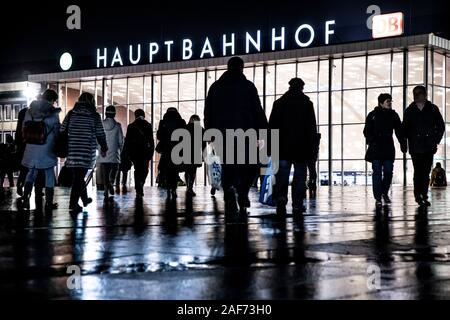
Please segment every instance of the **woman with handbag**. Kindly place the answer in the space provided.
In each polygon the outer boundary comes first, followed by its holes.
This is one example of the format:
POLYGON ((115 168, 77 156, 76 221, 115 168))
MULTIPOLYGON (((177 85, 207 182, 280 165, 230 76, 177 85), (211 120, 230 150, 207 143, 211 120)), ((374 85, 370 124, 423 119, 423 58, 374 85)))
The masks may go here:
POLYGON ((93 200, 88 197, 84 179, 88 171, 93 168, 94 163, 96 159, 97 141, 100 146, 100 150, 101 156, 105 156, 108 149, 105 132, 100 115, 96 111, 94 95, 87 93, 81 94, 70 115, 67 115, 61 126, 61 132, 67 130, 68 136, 68 152, 65 165, 72 170, 73 178, 69 207, 70 212, 79 213, 83 208, 78 204, 80 197, 85 208, 93 200))

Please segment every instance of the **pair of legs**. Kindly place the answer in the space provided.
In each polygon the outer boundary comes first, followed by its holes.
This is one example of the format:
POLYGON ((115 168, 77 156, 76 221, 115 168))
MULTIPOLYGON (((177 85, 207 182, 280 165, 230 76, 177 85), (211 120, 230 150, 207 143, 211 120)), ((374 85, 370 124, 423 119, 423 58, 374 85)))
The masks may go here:
POLYGON ((118 163, 101 163, 102 172, 104 185, 104 198, 107 199, 111 196, 113 197, 114 195, 114 189, 113 184, 116 179, 116 177, 119 165, 118 163))
POLYGON ((8 177, 9 185, 10 187, 14 187, 14 182, 13 171, 10 169, 6 168, 2 168, 0 171, 0 186, 3 187, 4 181, 6 175, 8 177))
POLYGON ((413 177, 414 185, 414 194, 416 202, 420 205, 429 205, 428 199, 428 195, 429 177, 431 170, 433 162, 434 153, 423 153, 419 154, 411 154, 414 170, 414 179, 413 177))
POLYGON ((193 190, 194 183, 196 178, 197 168, 196 166, 194 166, 186 168, 185 175, 186 182, 187 186, 187 194, 193 196, 195 196, 196 195, 194 191, 193 190))
MULTIPOLYGON (((45 177, 45 199, 46 197, 45 209, 48 210, 54 209, 58 206, 53 203, 54 193, 54 188, 56 180, 55 177, 54 167, 43 169, 29 168, 26 177, 24 185, 23 195, 21 198, 24 207, 29 207, 29 198, 30 198, 33 186, 38 179, 39 174, 46 176, 45 177)), ((36 203, 39 204, 42 199, 42 183, 37 183, 35 190, 36 203)))
POLYGON ((127 182, 128 172, 129 170, 120 169, 117 174, 116 177, 115 186, 116 184, 116 193, 120 193, 120 185, 122 185, 122 191, 123 193, 127 193, 127 182), (121 180, 121 174, 122 176, 122 183, 121 180))
POLYGON ((149 172, 149 160, 143 159, 134 159, 133 161, 134 169, 135 169, 134 173, 135 185, 136 195, 140 197, 144 196, 143 188, 147 177, 149 172))
POLYGON ((294 212, 303 212, 305 209, 303 203, 303 201, 306 195, 306 170, 307 164, 304 162, 296 162, 285 160, 280 160, 279 165, 279 169, 276 175, 275 194, 277 205, 277 212, 284 215, 286 206, 288 201, 288 190, 291 167, 294 166, 294 175, 292 183, 292 206, 294 212))
POLYGON ((307 162, 307 168, 309 173, 308 186, 309 194, 311 198, 315 198, 316 197, 317 185, 317 180, 316 161, 318 160, 312 160, 307 162))
POLYGON ((237 201, 241 211, 243 214, 250 206, 250 202, 248 196, 249 191, 253 184, 254 180, 258 173, 259 169, 259 165, 234 165, 222 164, 222 176, 221 181, 224 192, 225 208, 226 212, 232 213, 237 211, 236 200, 236 192, 237 194, 237 201))
POLYGON ((372 163, 373 174, 372 176, 373 184, 372 182, 373 191, 373 195, 377 202, 377 204, 381 203, 382 196, 386 203, 389 203, 390 201, 388 194, 392 182, 393 174, 393 161, 387 160, 373 160, 372 163))
POLYGON ((85 180, 85 177, 88 171, 88 168, 76 167, 72 168, 73 179, 70 197, 70 201, 69 208, 72 210, 78 211, 82 209, 78 204, 80 197, 84 206, 86 206, 93 201, 91 198, 88 198, 85 180))

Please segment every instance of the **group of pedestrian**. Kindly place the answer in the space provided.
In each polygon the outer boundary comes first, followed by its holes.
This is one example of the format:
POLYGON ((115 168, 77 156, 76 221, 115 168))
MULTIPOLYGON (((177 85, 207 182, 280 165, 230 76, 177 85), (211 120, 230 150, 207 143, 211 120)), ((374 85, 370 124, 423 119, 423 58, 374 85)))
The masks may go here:
MULTIPOLYGON (((227 136, 227 130, 279 131, 279 153, 273 195, 276 203, 278 216, 284 217, 287 212, 289 178, 292 166, 294 170, 292 185, 292 212, 297 215, 305 211, 304 201, 308 187, 311 196, 315 196, 317 174, 315 170, 320 140, 313 103, 303 91, 305 84, 301 78, 294 78, 289 81, 289 89, 284 95, 275 101, 268 121, 262 107, 257 89, 243 74, 244 62, 240 57, 233 57, 228 62, 227 70, 210 88, 205 102, 204 117, 205 129, 201 125, 201 117, 192 114, 187 124, 175 107, 168 108, 159 124, 156 135, 158 142, 155 148, 152 124, 146 120, 144 110, 139 109, 134 112, 135 120, 128 125, 125 138, 120 123, 115 119, 116 111, 114 106, 107 106, 103 122, 96 108, 95 97, 89 93, 83 93, 61 123, 59 119, 60 108, 55 106, 59 96, 55 91, 48 89, 19 114, 16 149, 9 137, 1 153, 3 157, 14 152, 21 164, 17 187, 20 204, 29 208, 29 200, 34 185, 37 196, 42 196, 42 190, 45 186, 45 210, 52 210, 58 206, 54 203, 55 169, 57 158, 55 151, 55 142, 62 133, 66 133, 68 151, 64 166, 70 170, 72 179, 69 208, 73 213, 83 210, 79 203, 80 198, 84 207, 93 201, 87 194, 85 177, 96 165, 100 167, 103 177, 105 202, 113 201, 115 193, 127 192, 126 185, 128 171, 134 165, 134 180, 137 198, 141 199, 144 194, 144 186, 149 170, 149 164, 156 150, 161 156, 158 167, 160 181, 167 190, 167 199, 175 199, 180 172, 185 172, 188 198, 196 195, 193 188, 197 170, 202 164, 203 153, 207 142, 202 139, 206 130, 215 129, 222 134, 224 147, 231 141, 234 149, 223 148, 221 155, 221 182, 224 193, 225 210, 226 216, 246 216, 250 203, 248 195, 251 187, 259 175, 260 163, 250 162, 251 149, 255 147, 248 140, 238 148, 234 137, 227 136), (181 164, 173 160, 173 150, 181 140, 173 139, 173 132, 185 128, 191 137, 190 160, 181 164), (307 168, 310 173, 307 180, 307 168)), ((421 206, 429 206, 428 196, 429 176, 433 162, 433 158, 445 130, 444 122, 437 106, 428 101, 426 87, 418 86, 413 89, 414 101, 405 111, 403 122, 393 108, 391 94, 384 93, 379 95, 378 104, 366 118, 364 133, 368 147, 365 159, 373 164, 373 192, 377 205, 390 203, 389 191, 392 181, 395 150, 393 137, 394 131, 403 153, 410 152, 414 167, 414 194, 416 202, 421 206)), ((439 166, 433 172, 432 184, 442 184, 442 170, 446 186, 445 170, 439 166)), ((13 182, 8 170, 2 165, 1 177, 2 183, 5 175, 13 182)), ((273 141, 265 141, 258 134, 257 149, 273 141)), ((216 143, 213 138, 208 143, 216 143)))
POLYGON ((388 195, 393 175, 393 166, 395 158, 395 148, 393 138, 394 131, 400 145, 401 150, 404 154, 409 150, 414 168, 414 197, 419 206, 430 206, 431 204, 428 200, 428 187, 430 183, 430 173, 433 163, 433 157, 445 131, 445 125, 438 107, 427 100, 427 92, 425 86, 416 86, 413 90, 414 101, 408 106, 404 112, 403 122, 392 107, 392 98, 390 94, 380 94, 378 98, 378 105, 366 118, 364 133, 368 147, 366 154, 366 160, 372 163, 373 175, 373 193, 377 206, 390 203, 391 201, 388 195))

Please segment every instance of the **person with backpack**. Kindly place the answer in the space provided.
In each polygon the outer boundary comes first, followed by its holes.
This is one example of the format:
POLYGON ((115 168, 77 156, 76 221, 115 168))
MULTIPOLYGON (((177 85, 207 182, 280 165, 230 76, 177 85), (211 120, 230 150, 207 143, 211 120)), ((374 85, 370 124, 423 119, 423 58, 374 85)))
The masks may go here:
POLYGON ((123 133, 121 125, 115 120, 116 110, 114 106, 111 105, 107 107, 105 112, 106 118, 103 122, 103 126, 105 130, 108 149, 105 157, 99 155, 96 162, 100 165, 103 176, 104 190, 104 199, 105 201, 114 199, 114 189, 113 184, 115 181, 117 173, 119 167, 121 151, 123 146, 123 133))
POLYGON ((440 162, 437 162, 435 167, 432 171, 430 183, 431 188, 432 187, 443 187, 447 186, 447 182, 445 169, 443 169, 440 162))
POLYGON ((91 94, 86 92, 81 94, 73 109, 67 114, 61 126, 61 132, 68 130, 68 154, 65 163, 66 166, 72 170, 73 179, 70 197, 69 210, 73 213, 77 213, 82 211, 82 207, 78 204, 80 197, 85 208, 93 200, 88 196, 85 181, 84 179, 88 171, 93 168, 96 157, 97 143, 100 145, 100 153, 102 157, 106 156, 108 149, 107 141, 100 114, 96 112, 95 97, 91 94))
POLYGON ((24 208, 29 208, 29 201, 34 183, 38 175, 39 169, 45 173, 45 211, 56 209, 57 204, 53 202, 54 195, 55 177, 54 167, 57 165, 57 158, 54 152, 55 137, 59 132, 60 126, 59 115, 61 108, 53 107, 58 99, 58 95, 54 90, 48 89, 43 93, 39 99, 32 102, 25 115, 22 128, 22 140, 26 144, 22 161, 22 165, 29 169, 24 184, 23 196, 18 199, 22 204, 24 208))
POLYGON ((149 171, 149 163, 153 156, 154 150, 153 129, 151 123, 145 120, 145 112, 141 109, 137 109, 134 113, 135 117, 135 121, 128 125, 124 148, 126 150, 127 156, 133 164, 135 169, 134 173, 136 196, 141 199, 145 193, 143 188, 149 171))

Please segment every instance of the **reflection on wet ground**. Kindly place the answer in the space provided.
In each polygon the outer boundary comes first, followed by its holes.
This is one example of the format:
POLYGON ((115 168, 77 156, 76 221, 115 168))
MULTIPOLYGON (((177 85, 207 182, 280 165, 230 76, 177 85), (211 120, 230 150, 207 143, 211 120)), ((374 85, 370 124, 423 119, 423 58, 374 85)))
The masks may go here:
POLYGON ((101 191, 89 190, 95 201, 82 213, 72 216, 68 212, 69 189, 60 188, 55 191, 60 208, 51 214, 41 213, 33 207, 28 211, 18 211, 15 202, 15 191, 5 191, 0 209, 0 295, 5 296, 41 297, 55 299, 393 299, 450 298, 450 208, 447 204, 450 190, 436 188, 430 192, 432 205, 427 211, 419 210, 415 204, 411 188, 393 187, 392 194, 393 205, 376 208, 369 187, 321 187, 316 200, 307 200, 307 213, 302 217, 288 215, 282 222, 274 217, 274 209, 257 204, 257 190, 252 190, 251 198, 253 206, 247 219, 225 219, 222 193, 212 199, 208 188, 196 187, 197 197, 190 200, 184 196, 185 188, 178 189, 179 196, 175 201, 165 202, 165 190, 147 187, 143 201, 135 201, 134 192, 116 196, 115 202, 104 205, 101 191), (80 278, 75 277, 77 269, 82 273, 80 278))

